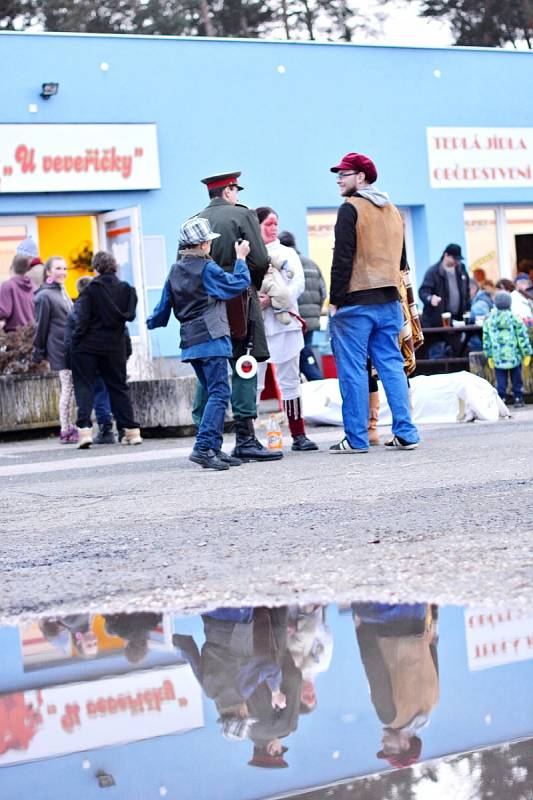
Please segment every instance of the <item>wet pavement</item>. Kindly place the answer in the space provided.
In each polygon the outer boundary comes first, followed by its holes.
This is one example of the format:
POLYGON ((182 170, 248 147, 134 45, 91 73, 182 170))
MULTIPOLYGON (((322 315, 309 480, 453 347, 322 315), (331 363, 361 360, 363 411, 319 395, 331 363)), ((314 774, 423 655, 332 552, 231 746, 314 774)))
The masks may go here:
POLYGON ((533 608, 439 606, 430 603, 396 604, 356 603, 217 608, 195 617, 172 612, 96 613, 26 619, 23 623, 0 628, 0 797, 4 800, 60 800, 101 798, 100 788, 109 788, 109 797, 132 800, 166 797, 178 800, 264 800, 278 798, 354 798, 361 800, 531 800, 533 793, 533 608))
MULTIPOLYGON (((0 444, 0 504, 2 511, 0 618, 6 621, 30 613, 68 613, 89 607, 99 610, 170 609, 192 612, 216 606, 364 600, 395 602, 426 599, 441 603, 533 604, 533 406, 497 424, 473 423, 423 427, 421 449, 410 452, 391 452, 377 446, 364 456, 333 457, 327 447, 340 438, 339 429, 309 428, 321 450, 309 453, 291 453, 286 435, 284 459, 266 464, 252 463, 218 474, 188 462, 191 439, 150 439, 138 449, 104 445, 85 452, 47 440, 0 444)), ((232 448, 233 436, 226 436, 226 449, 232 448)), ((267 428, 257 429, 263 438, 267 428)))

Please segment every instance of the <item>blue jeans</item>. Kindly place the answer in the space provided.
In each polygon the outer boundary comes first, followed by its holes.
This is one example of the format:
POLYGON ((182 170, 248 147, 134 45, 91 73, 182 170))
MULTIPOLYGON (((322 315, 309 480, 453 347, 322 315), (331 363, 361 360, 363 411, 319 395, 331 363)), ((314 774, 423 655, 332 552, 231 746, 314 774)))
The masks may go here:
POLYGON ((308 381, 321 380, 323 379, 323 374, 317 363, 312 347, 313 331, 309 331, 304 334, 304 347, 300 353, 299 369, 308 381))
POLYGON ((521 369, 521 364, 511 369, 507 369, 495 368, 497 391, 501 399, 505 401, 509 376, 511 379, 512 387, 514 399, 522 399, 523 393, 523 389, 521 369))
POLYGON ((196 359, 192 359, 190 363, 193 368, 202 387, 207 394, 207 401, 199 425, 194 450, 205 451, 211 449, 218 453, 222 446, 225 413, 231 396, 231 392, 228 377, 228 358, 219 356, 196 359))
POLYGON ((94 386, 94 397, 93 404, 96 418, 98 425, 112 424, 112 415, 109 396, 108 392, 103 380, 100 376, 97 376, 94 386))
POLYGON ((419 441, 418 431, 411 420, 408 383, 404 370, 404 365, 398 342, 403 320, 403 314, 399 300, 391 303, 347 306, 340 308, 330 321, 332 348, 335 357, 343 406, 342 411, 346 438, 353 448, 363 449, 368 447, 368 430, 369 408, 367 358, 370 358, 378 373, 384 388, 392 415, 392 432, 410 443, 419 441))

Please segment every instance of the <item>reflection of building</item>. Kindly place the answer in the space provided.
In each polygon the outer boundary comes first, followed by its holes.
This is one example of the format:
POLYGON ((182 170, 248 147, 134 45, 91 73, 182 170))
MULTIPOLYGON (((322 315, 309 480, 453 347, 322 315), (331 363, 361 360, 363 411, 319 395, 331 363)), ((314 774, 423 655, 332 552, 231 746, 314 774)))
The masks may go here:
MULTIPOLYGON (((370 663, 391 665, 390 653, 399 646, 409 661, 423 645, 424 668, 417 673, 432 689, 424 706, 432 721, 423 731, 422 761, 431 760, 428 771, 438 777, 438 759, 446 758, 443 770, 449 775, 450 756, 531 737, 533 691, 531 661, 515 661, 498 670, 470 671, 465 646, 465 611, 457 606, 439 609, 440 701, 436 704, 433 655, 426 650, 433 645, 426 635, 436 630, 421 606, 372 609, 354 608, 366 630, 363 660, 356 644, 352 620, 333 606, 327 608, 327 622, 336 646, 327 670, 322 672, 316 686, 317 703, 312 713, 299 718, 298 728, 291 736, 288 769, 252 769, 248 766, 250 744, 223 737, 219 710, 209 697, 200 698, 199 682, 177 652, 150 651, 149 661, 135 670, 119 655, 25 672, 17 628, 0 628, 0 697, 8 700, 7 722, 0 703, 0 731, 6 735, 0 771, 0 796, 2 800, 91 798, 103 779, 114 780, 113 796, 119 800, 134 800, 162 796, 191 800, 256 800, 266 797, 321 797, 348 782, 359 797, 357 778, 373 775, 369 798, 389 797, 383 772, 393 766, 375 755, 383 730, 382 716, 390 694, 382 673, 372 678, 373 697, 369 696, 366 669, 370 663), (380 717, 374 701, 379 699, 380 717), (398 634, 386 637, 371 634, 398 634)), ((190 616, 171 620, 176 642, 182 648, 193 638, 198 647, 187 650, 190 656, 205 646, 203 619, 190 616)), ((492 616, 485 610, 468 610, 467 624, 490 626, 510 618, 510 612, 492 616)), ((413 716, 397 690, 391 695, 399 710, 413 716)), ((450 796, 449 784, 433 786, 439 797, 450 796)), ((516 770, 522 793, 528 790, 523 770, 516 770)), ((400 781, 413 773, 400 769, 392 782, 400 781)), ((417 700, 415 684, 404 698, 417 700)), ((526 623, 525 611, 514 621, 526 623)), ((487 774, 493 777, 493 760, 487 774)), ((400 687, 398 672, 393 685, 400 687)), ((296 609, 297 616, 310 610, 296 609)))
POLYGON ((513 276, 518 261, 533 257, 532 151, 533 123, 531 104, 523 102, 530 92, 530 56, 527 52, 452 48, 396 48, 309 43, 55 34, 0 33, 3 61, 17 65, 3 89, 3 111, 10 124, 0 124, 0 281, 4 278, 15 243, 30 232, 38 241, 45 257, 59 251, 75 266, 84 245, 114 250, 124 276, 135 282, 140 298, 137 322, 132 327, 133 347, 153 356, 177 354, 176 323, 148 334, 143 321, 156 302, 175 251, 178 223, 206 205, 202 176, 223 168, 242 168, 243 202, 249 205, 271 204, 279 210, 281 227, 292 230, 303 251, 310 250, 328 277, 332 220, 340 199, 330 167, 349 149, 370 154, 379 166, 379 184, 401 208, 406 222, 408 256, 418 283, 449 241, 464 246, 468 262, 491 276, 513 276), (210 126, 196 125, 194 137, 182 122, 182 99, 176 95, 176 75, 192 75, 209 89, 210 114, 221 121, 245 98, 247 126, 237 137, 231 125, 218 125, 215 151, 210 126), (47 102, 40 99, 33 65, 37 59, 42 75, 53 74, 61 90, 47 102), (356 103, 347 91, 344 76, 359 76, 356 103), (229 66, 246 62, 237 79, 229 66), (501 97, 505 97, 505 129, 501 128, 501 97))

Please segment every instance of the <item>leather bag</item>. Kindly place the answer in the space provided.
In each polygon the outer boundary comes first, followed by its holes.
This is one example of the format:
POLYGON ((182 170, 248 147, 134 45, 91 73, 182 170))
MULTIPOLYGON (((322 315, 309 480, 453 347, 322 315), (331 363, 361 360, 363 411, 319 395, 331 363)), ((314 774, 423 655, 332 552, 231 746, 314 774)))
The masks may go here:
POLYGON ((242 294, 237 297, 230 300, 226 301, 228 321, 230 328, 230 335, 233 340, 245 340, 247 336, 248 326, 248 314, 251 291, 249 286, 242 294))

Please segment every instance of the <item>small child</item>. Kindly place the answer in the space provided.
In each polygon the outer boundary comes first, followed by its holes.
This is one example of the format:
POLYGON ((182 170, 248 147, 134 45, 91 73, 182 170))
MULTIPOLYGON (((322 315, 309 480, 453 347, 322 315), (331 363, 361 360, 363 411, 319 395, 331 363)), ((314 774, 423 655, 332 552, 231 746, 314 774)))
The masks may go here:
POLYGON ((237 257, 233 273, 227 273, 210 258, 211 241, 221 235, 213 232, 207 219, 196 217, 185 221, 180 230, 178 260, 172 267, 163 288, 161 299, 147 321, 148 329, 167 326, 172 309, 180 323, 181 361, 190 362, 208 398, 198 430, 194 447, 189 459, 205 468, 226 470, 243 462, 222 452, 224 418, 230 395, 228 372, 228 361, 233 355, 225 301, 240 295, 250 284, 250 275, 245 259, 250 251, 249 243, 245 240, 235 243, 235 250, 237 257))
POLYGON ((505 402, 508 379, 511 378, 515 408, 524 406, 521 370, 521 365, 528 366, 531 360, 532 349, 525 324, 511 312, 511 294, 506 291, 497 291, 494 299, 495 307, 483 325, 483 350, 488 359, 489 365, 495 369, 498 395, 505 402))

